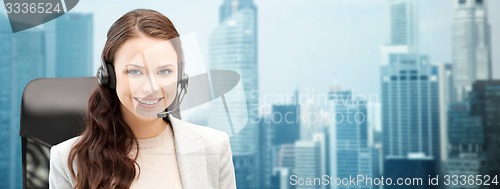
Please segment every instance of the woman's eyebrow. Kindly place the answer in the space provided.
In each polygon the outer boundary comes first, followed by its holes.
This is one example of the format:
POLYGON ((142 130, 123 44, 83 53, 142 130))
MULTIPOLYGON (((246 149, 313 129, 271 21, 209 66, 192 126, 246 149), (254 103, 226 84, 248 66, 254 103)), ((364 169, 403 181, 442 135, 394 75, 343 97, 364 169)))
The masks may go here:
POLYGON ((171 64, 164 64, 166 65, 159 66, 158 69, 163 68, 172 67, 175 65, 171 64))
POLYGON ((139 65, 133 64, 128 64, 124 66, 126 67, 131 66, 140 68, 144 68, 144 67, 139 65))
MULTIPOLYGON (((144 69, 144 67, 140 65, 134 64, 128 64, 124 66, 126 67, 131 66, 139 68, 144 69)), ((157 69, 169 67, 174 66, 173 64, 164 64, 166 65, 162 65, 157 68, 157 69)))

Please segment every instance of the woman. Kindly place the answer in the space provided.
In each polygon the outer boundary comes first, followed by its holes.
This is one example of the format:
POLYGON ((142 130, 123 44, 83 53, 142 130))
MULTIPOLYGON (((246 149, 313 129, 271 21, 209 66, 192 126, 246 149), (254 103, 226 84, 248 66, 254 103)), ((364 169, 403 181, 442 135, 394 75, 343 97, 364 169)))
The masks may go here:
POLYGON ((178 32, 168 18, 153 10, 137 9, 127 13, 117 20, 109 29, 102 55, 103 66, 99 70, 98 76, 99 87, 94 91, 89 100, 86 128, 80 136, 70 139, 52 147, 50 158, 49 187, 54 189, 65 188, 93 189, 98 188, 229 188, 236 188, 229 138, 227 134, 217 130, 185 122, 170 115, 161 119, 156 117, 158 112, 178 110, 180 91, 186 89, 187 77, 183 71, 183 58, 178 32))

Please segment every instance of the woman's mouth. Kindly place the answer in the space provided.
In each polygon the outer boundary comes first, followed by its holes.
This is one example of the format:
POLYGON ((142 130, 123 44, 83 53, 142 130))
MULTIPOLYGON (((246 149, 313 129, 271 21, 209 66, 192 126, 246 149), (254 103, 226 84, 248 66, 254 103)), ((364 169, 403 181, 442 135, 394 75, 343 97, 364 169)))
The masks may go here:
POLYGON ((152 108, 156 107, 163 98, 164 97, 156 98, 140 98, 134 97, 135 100, 139 102, 139 105, 145 108, 152 108))

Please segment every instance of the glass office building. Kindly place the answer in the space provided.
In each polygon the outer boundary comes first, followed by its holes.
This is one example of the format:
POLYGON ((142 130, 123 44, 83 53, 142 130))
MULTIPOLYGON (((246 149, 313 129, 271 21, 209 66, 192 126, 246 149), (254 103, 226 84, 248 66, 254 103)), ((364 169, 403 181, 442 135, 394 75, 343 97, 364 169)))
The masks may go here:
POLYGON ((224 98, 219 99, 224 106, 219 108, 216 104, 212 109, 225 111, 211 111, 208 126, 224 130, 218 127, 228 125, 234 131, 237 124, 247 121, 246 125, 242 128, 240 132, 234 134, 231 138, 231 145, 237 183, 237 188, 260 188, 259 176, 258 135, 258 82, 257 41, 257 9, 252 0, 224 0, 220 8, 220 23, 210 36, 209 45, 209 65, 210 69, 235 71, 239 74, 244 92, 239 98, 228 99, 224 98), (241 106, 246 104, 246 107, 241 106))

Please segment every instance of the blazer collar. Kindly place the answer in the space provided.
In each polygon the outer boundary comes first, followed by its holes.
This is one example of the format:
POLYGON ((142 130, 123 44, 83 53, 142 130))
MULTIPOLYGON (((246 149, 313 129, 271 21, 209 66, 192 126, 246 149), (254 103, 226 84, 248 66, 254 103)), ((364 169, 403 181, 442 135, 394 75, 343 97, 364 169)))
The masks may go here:
POLYGON ((169 115, 170 121, 173 128, 174 136, 174 140, 178 165, 182 183, 183 189, 206 188, 210 188, 208 181, 207 166, 207 161, 206 157, 205 146, 201 137, 198 133, 193 131, 191 127, 194 125, 178 119, 171 115, 169 115))
POLYGON ((196 132, 193 132, 191 129, 192 124, 188 122, 186 122, 177 118, 172 115, 169 115, 169 119, 173 128, 175 134, 181 135, 183 138, 184 139, 194 141, 200 138, 202 137, 196 132))

